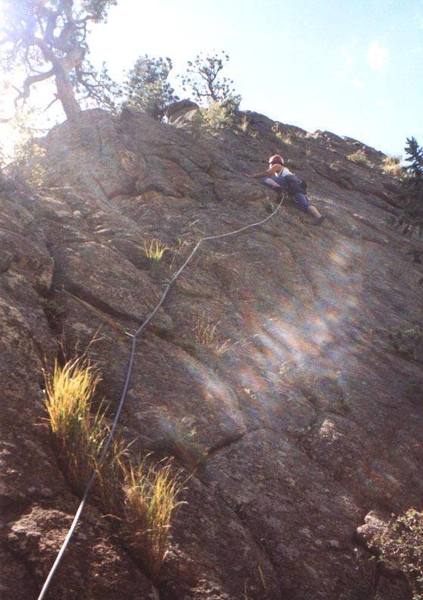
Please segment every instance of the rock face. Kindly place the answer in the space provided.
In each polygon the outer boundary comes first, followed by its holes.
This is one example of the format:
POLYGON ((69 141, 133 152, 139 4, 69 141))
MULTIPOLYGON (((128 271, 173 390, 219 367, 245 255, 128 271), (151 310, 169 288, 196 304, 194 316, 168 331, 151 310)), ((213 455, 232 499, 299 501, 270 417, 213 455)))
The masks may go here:
POLYGON ((113 408, 121 390, 130 342, 126 332, 133 332, 154 306, 171 274, 180 266, 200 236, 232 230, 265 217, 277 197, 241 173, 262 171, 270 154, 283 153, 293 171, 307 180, 312 201, 328 217, 321 227, 312 227, 311 219, 288 202, 264 227, 205 245, 177 283, 138 347, 134 375, 121 423, 135 450, 173 456, 191 474, 173 528, 172 546, 154 586, 94 505, 86 511, 50 593, 53 599, 155 598, 163 600, 236 600, 240 599, 323 600, 407 599, 403 582, 374 576, 375 567, 355 533, 369 511, 398 512, 419 504, 422 497, 423 359, 418 328, 422 321, 423 264, 412 259, 423 250, 423 239, 403 236, 392 225, 399 210, 392 198, 393 180, 381 171, 382 154, 355 141, 324 132, 311 133, 246 112, 239 129, 214 136, 195 134, 127 110, 119 119, 96 109, 82 114, 79 126, 57 126, 45 140, 45 187, 38 193, 0 181, 0 273, 2 473, 2 599, 36 598, 78 503, 62 474, 44 423, 42 370, 64 346, 68 355, 89 347, 103 374, 101 392, 113 408), (157 238, 169 248, 158 263, 146 258, 144 245, 157 238), (362 148, 369 162, 360 165, 347 157, 362 148), (410 339, 413 347, 400 352, 392 339, 410 339))

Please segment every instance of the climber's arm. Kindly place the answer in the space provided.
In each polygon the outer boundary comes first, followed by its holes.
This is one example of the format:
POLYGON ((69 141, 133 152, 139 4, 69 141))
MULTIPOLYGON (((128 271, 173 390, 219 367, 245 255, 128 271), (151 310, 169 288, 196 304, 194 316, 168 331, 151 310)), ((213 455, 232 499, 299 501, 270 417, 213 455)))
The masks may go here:
POLYGON ((246 176, 250 178, 259 179, 266 177, 271 177, 275 175, 278 171, 278 165, 274 165, 270 167, 265 171, 259 173, 253 174, 249 174, 245 173, 245 177, 246 176))

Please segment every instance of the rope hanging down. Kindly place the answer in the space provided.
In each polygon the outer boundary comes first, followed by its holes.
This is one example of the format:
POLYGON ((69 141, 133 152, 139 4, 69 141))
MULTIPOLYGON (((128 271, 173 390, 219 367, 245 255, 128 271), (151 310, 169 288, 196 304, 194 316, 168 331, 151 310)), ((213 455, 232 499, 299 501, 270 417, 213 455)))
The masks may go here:
MULTIPOLYGON (((191 252, 180 268, 176 271, 164 288, 163 294, 155 307, 131 337, 132 337, 131 350, 128 362, 124 384, 112 426, 100 456, 99 463, 101 465, 105 459, 114 436, 118 423, 128 392, 133 369, 137 341, 143 331, 153 319, 163 304, 172 286, 176 281, 190 262, 204 242, 216 240, 236 235, 253 228, 260 226, 264 224, 276 215, 284 202, 285 197, 283 194, 280 201, 274 210, 265 218, 259 221, 226 233, 202 237, 196 244, 191 252)), ((43 600, 45 597, 51 582, 61 562, 63 556, 76 528, 94 482, 96 477, 96 473, 94 470, 87 484, 81 501, 79 505, 65 539, 46 579, 37 600, 43 600)))

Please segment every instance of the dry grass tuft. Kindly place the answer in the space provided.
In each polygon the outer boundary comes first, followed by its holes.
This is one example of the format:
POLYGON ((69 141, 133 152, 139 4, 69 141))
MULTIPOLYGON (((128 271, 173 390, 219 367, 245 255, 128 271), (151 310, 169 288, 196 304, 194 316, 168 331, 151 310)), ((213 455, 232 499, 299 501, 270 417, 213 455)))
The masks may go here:
POLYGON ((45 403, 51 429, 58 447, 63 468, 70 483, 78 493, 82 493, 86 484, 95 470, 96 476, 95 496, 105 514, 118 518, 127 533, 128 540, 153 577, 157 577, 168 548, 172 515, 181 502, 177 498, 182 488, 179 476, 172 467, 170 461, 153 464, 148 456, 136 465, 131 464, 129 457, 129 447, 119 436, 115 436, 107 454, 103 457, 103 448, 110 432, 103 406, 93 413, 92 401, 101 376, 86 358, 71 360, 61 367, 56 361, 51 375, 45 375, 46 389, 45 403))
POLYGON ((158 239, 153 239, 148 242, 144 242, 144 250, 146 257, 150 260, 158 262, 163 258, 165 252, 169 250, 169 247, 158 239))
POLYGON ((46 385, 46 406, 50 420, 51 429, 56 436, 65 442, 74 435, 75 431, 80 430, 81 422, 85 423, 85 418, 98 383, 100 382, 100 378, 86 361, 79 359, 67 362, 62 368, 56 360, 52 375, 46 375, 45 381, 46 385))
POLYGON ((403 168, 400 163, 402 157, 394 156, 386 156, 382 162, 381 168, 382 172, 388 175, 398 178, 403 178, 405 172, 403 168))
MULTIPOLYGON (((92 461, 92 466, 96 473, 96 482, 95 493, 99 500, 103 510, 106 514, 121 517, 123 502, 123 496, 122 483, 124 470, 129 458, 129 445, 124 442, 121 438, 117 437, 112 442, 107 455, 102 461, 98 455, 92 461)), ((104 433, 104 440, 108 437, 110 431, 108 426, 104 433)))
POLYGON ((365 151, 361 149, 360 149, 346 157, 349 160, 358 164, 363 165, 361 166, 373 167, 373 165, 369 160, 366 155, 365 151))
POLYGON ((163 563, 169 543, 170 531, 172 515, 177 507, 182 504, 178 497, 183 488, 179 475, 174 473, 171 462, 167 461, 154 464, 148 462, 149 457, 145 457, 138 466, 129 465, 125 467, 123 488, 124 494, 124 515, 131 545, 135 550, 139 551, 141 558, 152 577, 157 577, 163 563))
POLYGON ((230 339, 222 340, 220 337, 218 331, 218 323, 214 323, 204 314, 196 318, 194 326, 194 335, 197 342, 202 345, 208 348, 219 355, 224 354, 230 346, 230 339))
POLYGON ((81 489, 89 477, 95 463, 99 458, 107 430, 105 426, 104 410, 100 408, 94 415, 91 411, 93 397, 97 386, 101 379, 99 375, 86 359, 75 359, 66 363, 63 367, 55 362, 52 374, 45 374, 46 394, 45 405, 48 412, 50 427, 60 451, 67 474, 71 482, 77 489, 81 489))
POLYGON ((217 324, 212 322, 206 315, 202 315, 197 317, 194 327, 194 334, 196 339, 198 343, 209 348, 213 348, 217 340, 218 333, 217 332, 217 324))
POLYGON ((280 124, 275 123, 272 127, 272 131, 277 139, 284 144, 291 145, 293 142, 292 136, 288 133, 284 132, 280 124))

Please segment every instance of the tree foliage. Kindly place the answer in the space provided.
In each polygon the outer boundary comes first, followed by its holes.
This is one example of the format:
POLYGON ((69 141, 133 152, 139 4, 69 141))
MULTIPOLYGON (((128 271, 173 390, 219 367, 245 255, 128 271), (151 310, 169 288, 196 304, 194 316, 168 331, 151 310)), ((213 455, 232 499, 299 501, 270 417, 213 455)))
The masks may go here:
POLYGON ((42 137, 48 133, 50 127, 50 123, 44 123, 45 127, 39 127, 41 110, 32 106, 26 106, 16 113, 14 117, 8 124, 10 132, 14 141, 13 147, 9 147, 6 154, 5 169, 6 174, 13 178, 17 177, 34 188, 42 187, 43 183, 43 176, 45 172, 45 166, 44 162, 45 152, 42 141, 42 137))
POLYGON ((405 148, 406 156, 406 160, 409 164, 406 168, 408 176, 404 181, 404 194, 407 200, 407 212, 413 217, 423 219, 423 148, 419 146, 415 137, 407 138, 407 142, 405 148))
POLYGON ((416 139, 413 137, 407 138, 406 142, 405 151, 407 155, 405 161, 411 163, 407 166, 407 170, 411 176, 414 180, 419 181, 423 180, 423 148, 419 146, 416 139))
POLYGON ((129 105, 146 112, 154 118, 158 120, 162 120, 169 105, 178 100, 171 85, 168 81, 168 77, 172 69, 172 62, 170 58, 156 58, 145 55, 137 59, 133 68, 129 73, 124 86, 126 94, 126 101, 129 105))
POLYGON ((113 86, 105 68, 99 77, 87 58, 88 52, 87 36, 89 25, 105 20, 108 9, 118 0, 1 0, 4 16, 4 21, 0 31, 0 57, 3 68, 9 70, 20 68, 23 73, 22 86, 17 91, 16 104, 27 99, 34 84, 50 79, 54 80, 56 87, 56 99, 60 101, 68 118, 73 118, 81 111, 77 98, 82 99, 92 98, 97 102, 108 103, 112 101, 109 92, 113 86))
POLYGON ((188 66, 185 74, 180 77, 183 89, 189 93, 194 101, 204 106, 209 106, 214 102, 225 103, 229 102, 238 106, 241 100, 240 96, 235 94, 234 81, 223 75, 222 72, 226 64, 229 60, 229 55, 222 51, 212 55, 198 54, 193 61, 188 61, 188 66))

